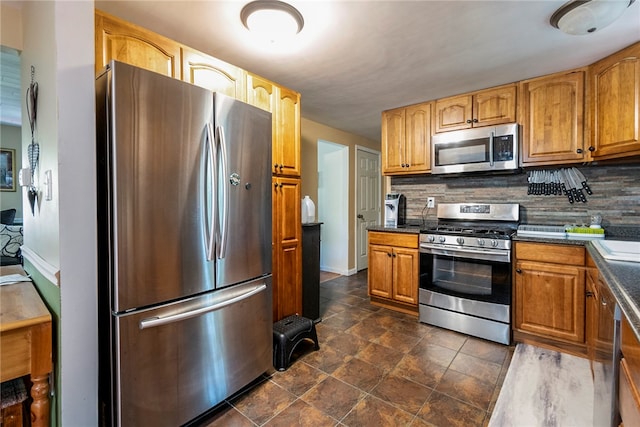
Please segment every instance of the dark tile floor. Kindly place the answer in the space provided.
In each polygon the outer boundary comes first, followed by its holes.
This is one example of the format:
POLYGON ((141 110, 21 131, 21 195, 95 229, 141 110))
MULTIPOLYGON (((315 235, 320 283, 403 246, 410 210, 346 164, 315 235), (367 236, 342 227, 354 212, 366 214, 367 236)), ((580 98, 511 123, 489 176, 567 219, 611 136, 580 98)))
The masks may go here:
POLYGON ((415 317, 370 305, 367 293, 367 270, 352 276, 341 276, 321 284, 321 323, 316 324, 321 348, 315 352, 310 342, 299 345, 293 361, 287 371, 269 371, 251 387, 222 404, 202 425, 207 426, 445 426, 487 426, 515 348, 505 346, 419 323, 415 317))

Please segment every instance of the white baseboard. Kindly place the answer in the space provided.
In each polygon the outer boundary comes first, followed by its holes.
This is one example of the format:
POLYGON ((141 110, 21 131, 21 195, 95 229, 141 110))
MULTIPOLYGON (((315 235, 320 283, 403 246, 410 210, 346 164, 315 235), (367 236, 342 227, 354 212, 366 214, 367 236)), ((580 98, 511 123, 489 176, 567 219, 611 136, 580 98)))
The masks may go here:
POLYGON ((21 248, 21 253, 24 258, 32 264, 40 273, 44 277, 56 286, 60 286, 60 272, 59 268, 49 263, 37 254, 37 253, 26 246, 22 245, 21 248))
POLYGON ((338 269, 327 266, 320 265, 320 270, 322 271, 339 274, 344 276, 348 276, 353 275, 357 273, 357 269, 356 268, 352 269, 338 269))

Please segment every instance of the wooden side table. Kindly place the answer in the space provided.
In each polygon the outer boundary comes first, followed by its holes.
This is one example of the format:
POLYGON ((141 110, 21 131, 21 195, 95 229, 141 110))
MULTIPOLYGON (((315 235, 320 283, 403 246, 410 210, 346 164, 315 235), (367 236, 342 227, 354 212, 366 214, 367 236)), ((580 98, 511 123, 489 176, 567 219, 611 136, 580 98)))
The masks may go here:
MULTIPOLYGON (((52 317, 36 290, 33 284, 29 282, 21 282, 0 286, 0 383, 23 376, 29 375, 33 384, 30 393, 33 400, 30 407, 32 427, 46 427, 50 424, 49 375, 52 370, 52 317)), ((0 275, 17 274, 26 274, 20 266, 7 266, 0 270, 0 275)))

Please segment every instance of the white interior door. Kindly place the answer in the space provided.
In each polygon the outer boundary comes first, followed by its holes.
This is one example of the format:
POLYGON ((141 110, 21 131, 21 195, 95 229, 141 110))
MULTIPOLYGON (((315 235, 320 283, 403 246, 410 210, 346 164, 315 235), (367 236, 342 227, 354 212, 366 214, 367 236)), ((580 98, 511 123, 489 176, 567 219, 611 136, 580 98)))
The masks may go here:
POLYGON ((381 188, 380 153, 363 147, 356 147, 356 154, 357 173, 356 184, 356 235, 357 242, 356 246, 357 254, 356 258, 358 271, 368 268, 368 251, 367 228, 376 225, 380 223, 380 213, 381 199, 380 201, 381 188))

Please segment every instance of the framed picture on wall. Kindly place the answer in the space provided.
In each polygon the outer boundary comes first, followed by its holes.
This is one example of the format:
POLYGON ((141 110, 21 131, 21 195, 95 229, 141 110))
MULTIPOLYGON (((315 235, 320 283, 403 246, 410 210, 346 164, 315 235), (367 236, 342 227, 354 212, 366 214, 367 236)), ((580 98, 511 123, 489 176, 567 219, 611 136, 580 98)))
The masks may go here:
POLYGON ((0 191, 16 191, 15 159, 15 149, 10 149, 0 148, 0 191))

